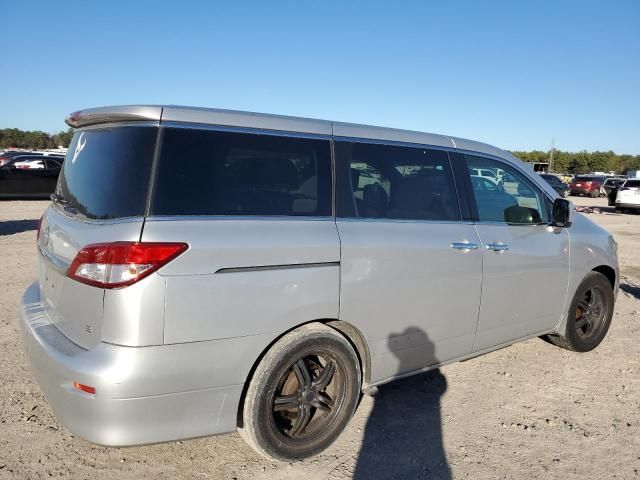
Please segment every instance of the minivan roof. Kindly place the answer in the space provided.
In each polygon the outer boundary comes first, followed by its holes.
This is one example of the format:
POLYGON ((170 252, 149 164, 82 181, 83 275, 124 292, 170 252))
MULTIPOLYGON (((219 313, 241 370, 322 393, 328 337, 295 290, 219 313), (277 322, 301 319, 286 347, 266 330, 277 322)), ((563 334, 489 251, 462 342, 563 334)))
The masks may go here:
POLYGON ((73 113, 66 119, 66 123, 72 127, 77 128, 104 123, 144 121, 190 123, 250 128, 310 134, 332 135, 336 136, 439 146, 472 151, 493 155, 518 164, 523 163, 509 152, 487 144, 462 138, 422 132, 374 126, 288 116, 200 107, 147 105, 126 105, 94 108, 81 110, 73 113))

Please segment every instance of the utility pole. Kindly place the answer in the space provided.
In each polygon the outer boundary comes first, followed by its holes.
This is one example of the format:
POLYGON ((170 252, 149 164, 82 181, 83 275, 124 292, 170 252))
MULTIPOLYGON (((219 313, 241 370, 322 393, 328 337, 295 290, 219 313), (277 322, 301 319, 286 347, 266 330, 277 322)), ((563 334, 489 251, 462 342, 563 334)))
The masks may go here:
POLYGON ((554 173, 554 157, 555 145, 555 141, 553 138, 551 142, 551 147, 549 157, 549 169, 550 173, 554 173))

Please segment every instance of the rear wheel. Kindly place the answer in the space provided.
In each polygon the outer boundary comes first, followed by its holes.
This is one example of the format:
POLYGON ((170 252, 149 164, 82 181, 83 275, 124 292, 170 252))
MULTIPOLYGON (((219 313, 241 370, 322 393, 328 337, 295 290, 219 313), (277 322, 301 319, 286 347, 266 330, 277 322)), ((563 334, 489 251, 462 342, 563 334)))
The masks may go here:
POLYGON ((352 417, 358 403, 361 389, 361 377, 359 360, 353 347, 341 334, 326 325, 313 323, 303 326, 285 335, 268 351, 259 364, 248 387, 243 408, 243 426, 239 430, 242 437, 259 453, 268 458, 286 461, 303 459, 317 454, 329 446, 339 435, 352 417))
POLYGON ((551 335, 547 338, 556 345, 573 351, 582 352, 589 351, 597 347, 605 337, 609 328, 613 314, 614 300, 613 289, 608 279, 603 275, 597 272, 591 272, 585 278, 578 288, 570 307, 564 335, 551 335))

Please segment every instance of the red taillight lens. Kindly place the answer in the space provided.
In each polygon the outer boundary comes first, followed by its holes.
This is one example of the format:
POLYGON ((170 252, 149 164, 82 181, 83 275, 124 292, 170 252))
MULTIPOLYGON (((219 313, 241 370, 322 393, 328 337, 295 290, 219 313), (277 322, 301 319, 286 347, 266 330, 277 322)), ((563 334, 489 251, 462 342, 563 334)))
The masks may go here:
POLYGON ((126 242, 115 242, 89 245, 79 251, 67 271, 67 276, 80 282, 102 288, 116 288, 128 286, 138 281, 152 273, 175 258, 187 249, 188 245, 184 243, 126 242))
POLYGON ((77 382, 73 382, 73 386, 77 389, 89 394, 95 395, 96 391, 95 387, 88 386, 77 382))

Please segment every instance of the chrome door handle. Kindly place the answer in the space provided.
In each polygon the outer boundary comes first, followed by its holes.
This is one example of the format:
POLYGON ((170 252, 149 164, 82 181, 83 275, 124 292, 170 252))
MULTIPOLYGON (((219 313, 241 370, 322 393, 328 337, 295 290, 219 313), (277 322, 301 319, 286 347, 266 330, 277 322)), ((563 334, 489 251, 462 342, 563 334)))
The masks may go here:
POLYGON ((454 249, 461 250, 477 250, 478 248, 478 244, 469 242, 452 242, 450 246, 454 249))
POLYGON ((490 243, 486 245, 487 248, 496 252, 501 252, 509 250, 509 245, 502 243, 490 243))

